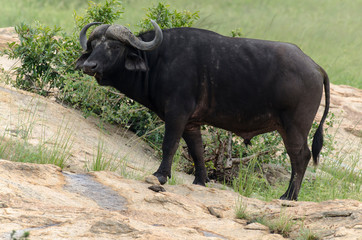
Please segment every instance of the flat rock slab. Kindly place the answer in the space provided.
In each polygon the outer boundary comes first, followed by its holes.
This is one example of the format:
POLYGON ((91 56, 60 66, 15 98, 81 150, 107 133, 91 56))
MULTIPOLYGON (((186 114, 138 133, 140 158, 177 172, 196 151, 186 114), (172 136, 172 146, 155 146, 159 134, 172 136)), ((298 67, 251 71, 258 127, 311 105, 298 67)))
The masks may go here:
MULTIPOLYGON (((235 219, 235 208, 241 199, 249 213, 267 216, 290 215, 294 220, 302 219, 305 227, 318 232, 326 239, 359 239, 362 234, 362 202, 350 200, 336 200, 319 203, 307 202, 292 202, 288 204, 284 201, 276 200, 269 202, 241 197, 230 191, 191 185, 164 186, 167 192, 155 192, 149 189, 150 184, 143 181, 125 179, 112 172, 95 172, 87 174, 78 174, 62 172, 60 168, 50 165, 43 165, 24 163, 17 163, 0 159, 0 239, 10 239, 11 232, 15 230, 18 236, 27 231, 30 231, 30 239, 254 239, 284 239, 280 234, 270 234, 267 227, 257 223, 249 223, 245 220, 235 219), (217 212, 217 216, 211 212, 217 212)), ((300 229, 295 229, 295 237, 300 229)))

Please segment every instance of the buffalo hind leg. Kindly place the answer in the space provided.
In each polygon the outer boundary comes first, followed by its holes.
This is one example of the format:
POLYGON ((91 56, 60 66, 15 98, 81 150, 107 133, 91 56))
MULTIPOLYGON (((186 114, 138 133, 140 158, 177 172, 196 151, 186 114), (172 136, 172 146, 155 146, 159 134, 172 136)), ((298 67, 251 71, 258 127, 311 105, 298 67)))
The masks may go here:
POLYGON ((193 184, 195 184, 205 186, 205 182, 207 182, 207 174, 205 165, 203 157, 203 146, 200 128, 200 126, 186 126, 185 130, 183 134, 183 138, 188 146, 188 150, 194 162, 195 166, 195 178, 193 182, 193 184))
POLYGON ((294 145, 287 145, 287 143, 285 143, 287 151, 287 152, 290 158, 292 169, 291 177, 289 185, 287 190, 280 198, 280 199, 289 200, 297 200, 303 178, 310 159, 311 158, 311 154, 307 144, 307 140, 303 145, 299 146, 294 145))

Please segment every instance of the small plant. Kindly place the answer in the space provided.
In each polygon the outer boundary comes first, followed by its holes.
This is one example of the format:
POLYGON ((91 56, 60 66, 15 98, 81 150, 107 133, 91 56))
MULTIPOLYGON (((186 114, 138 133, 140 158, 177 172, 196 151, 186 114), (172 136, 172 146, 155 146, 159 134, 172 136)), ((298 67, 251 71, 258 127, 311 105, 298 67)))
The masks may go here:
POLYGON ((261 166, 256 157, 255 157, 246 165, 248 166, 243 166, 243 164, 240 164, 240 168, 238 174, 238 176, 234 179, 232 183, 234 190, 244 196, 249 197, 253 194, 257 192, 261 192, 265 191, 265 189, 269 187, 269 185, 262 175, 261 166))
POLYGON ((321 238, 317 233, 313 232, 309 229, 305 228, 301 228, 301 229, 296 240, 320 240, 321 238))
POLYGON ((15 236, 17 232, 15 231, 17 230, 13 230, 10 235, 10 239, 13 240, 29 240, 30 233, 27 231, 23 232, 23 234, 21 236, 17 237, 15 236))
MULTIPOLYGON (((11 84, 13 80, 12 81, 11 74, 3 68, 0 68, 0 81, 6 84, 11 84)), ((2 53, 0 51, 0 57, 2 53)))
POLYGON ((16 128, 12 130, 10 130, 15 136, 25 140, 28 140, 31 135, 35 125, 36 125, 35 115, 38 110, 38 103, 33 104, 33 98, 26 107, 22 109, 19 109, 18 118, 18 122, 16 128))
POLYGON ((43 145, 40 145, 40 148, 43 148, 45 152, 45 157, 41 159, 46 163, 50 163, 58 166, 62 168, 65 166, 66 162, 70 159, 71 155, 71 152, 73 145, 72 135, 66 124, 64 127, 63 123, 60 127, 58 127, 57 131, 53 137, 46 141, 45 140, 43 145))
POLYGON ((269 231, 272 233, 276 233, 280 234, 284 237, 289 237, 290 233, 292 232, 292 228, 296 223, 292 218, 292 217, 285 214, 286 213, 281 212, 278 218, 272 218, 272 219, 265 217, 263 217, 256 219, 256 221, 268 227, 269 227, 269 231))
POLYGON ((236 207, 235 212, 236 218, 241 219, 249 220, 249 222, 252 218, 250 214, 246 211, 247 207, 247 204, 244 202, 243 202, 241 197, 240 197, 236 204, 236 207))
POLYGON ((108 152, 104 145, 104 141, 100 139, 98 143, 96 154, 94 154, 93 161, 85 166, 88 171, 104 171, 102 170, 116 171, 118 167, 115 164, 115 163, 117 159, 116 155, 112 154, 108 154, 108 152))
POLYGON ((239 38, 244 36, 242 32, 242 29, 241 28, 237 28, 231 31, 231 37, 239 37, 239 38))
MULTIPOLYGON (((110 153, 105 144, 104 140, 100 137, 98 142, 97 149, 95 150, 91 161, 86 161, 85 167, 86 171, 112 171, 118 173, 125 178, 134 179, 142 179, 142 175, 127 168, 127 161, 128 156, 132 151, 131 149, 129 153, 127 153, 121 157, 119 153, 110 153)), ((130 139, 130 142, 126 144, 130 146, 132 142, 134 146, 134 139, 130 139)), ((140 171, 145 172, 145 170, 140 171)), ((148 173, 143 173, 147 175, 148 173)))
POLYGON ((176 176, 176 172, 181 160, 181 154, 179 150, 177 150, 174 156, 171 172, 171 178, 168 179, 168 184, 171 185, 183 184, 182 179, 181 179, 176 176))

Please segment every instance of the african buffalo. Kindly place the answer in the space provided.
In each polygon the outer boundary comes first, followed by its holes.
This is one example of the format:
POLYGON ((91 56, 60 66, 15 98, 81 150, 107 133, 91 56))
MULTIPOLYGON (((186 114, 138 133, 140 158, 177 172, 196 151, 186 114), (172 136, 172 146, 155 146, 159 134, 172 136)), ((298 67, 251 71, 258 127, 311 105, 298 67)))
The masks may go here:
POLYGON ((320 104, 324 85, 325 97, 325 109, 319 126, 314 136, 312 148, 313 161, 317 164, 323 141, 323 125, 328 112, 330 99, 329 80, 325 71, 295 45, 287 43, 243 38, 231 38, 206 30, 191 28, 176 28, 163 30, 153 21, 154 30, 136 36, 123 26, 104 24, 96 27, 87 40, 86 33, 89 27, 98 23, 90 23, 83 28, 80 34, 80 43, 84 51, 76 64, 76 68, 81 69, 87 74, 95 77, 99 84, 112 86, 132 99, 146 106, 165 121, 165 134, 162 147, 163 159, 158 169, 154 174, 163 185, 171 173, 172 160, 181 137, 184 139, 195 164, 195 177, 194 184, 205 185, 207 178, 203 157, 203 147, 200 126, 206 124, 231 131, 248 141, 256 135, 276 130, 280 133, 291 161, 292 171, 289 187, 280 199, 297 200, 302 180, 311 156, 307 143, 307 137, 320 104))

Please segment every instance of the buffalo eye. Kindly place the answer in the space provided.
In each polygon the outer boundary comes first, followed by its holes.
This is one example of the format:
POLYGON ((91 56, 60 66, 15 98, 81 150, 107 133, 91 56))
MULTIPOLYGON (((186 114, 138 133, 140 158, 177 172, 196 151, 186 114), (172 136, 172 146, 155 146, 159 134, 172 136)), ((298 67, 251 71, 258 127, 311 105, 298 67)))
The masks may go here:
POLYGON ((112 49, 113 49, 117 50, 122 48, 122 46, 118 41, 116 42, 110 41, 112 42, 109 42, 108 46, 112 49))

